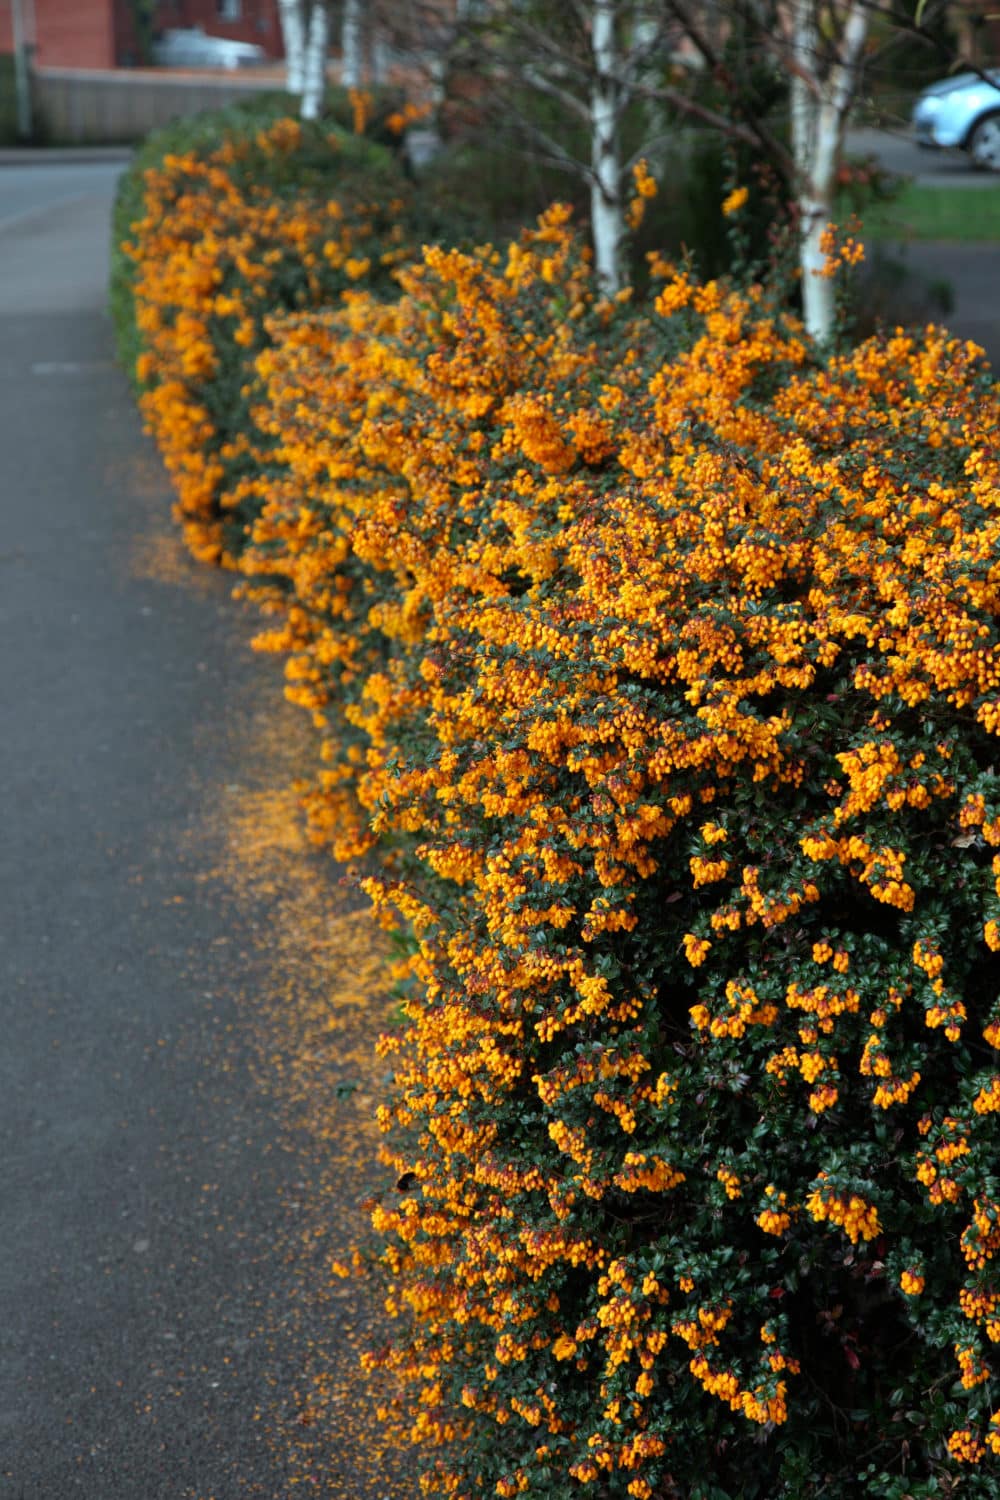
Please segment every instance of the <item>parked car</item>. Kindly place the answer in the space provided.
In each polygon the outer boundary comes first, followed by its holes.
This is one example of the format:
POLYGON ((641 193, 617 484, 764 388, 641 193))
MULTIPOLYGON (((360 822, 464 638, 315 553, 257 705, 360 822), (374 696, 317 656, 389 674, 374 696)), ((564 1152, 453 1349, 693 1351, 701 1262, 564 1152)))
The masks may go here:
POLYGON ((914 106, 913 121, 917 143, 922 147, 960 148, 968 152, 974 164, 981 169, 1000 172, 1000 71, 990 71, 986 78, 974 73, 963 73, 931 85, 920 94, 914 106))
POLYGON ((200 27, 167 29, 153 42, 151 54, 154 65, 162 67, 193 68, 220 68, 231 70, 266 62, 266 54, 263 48, 255 44, 208 34, 200 27))

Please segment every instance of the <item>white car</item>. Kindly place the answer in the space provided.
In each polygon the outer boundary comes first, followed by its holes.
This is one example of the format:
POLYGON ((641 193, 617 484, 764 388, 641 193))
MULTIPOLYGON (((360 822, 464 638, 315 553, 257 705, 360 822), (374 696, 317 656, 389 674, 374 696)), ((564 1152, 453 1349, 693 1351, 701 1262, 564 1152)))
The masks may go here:
POLYGON ((929 86, 917 98, 912 116, 917 144, 924 147, 960 148, 968 152, 976 167, 1000 173, 1000 71, 990 71, 985 78, 973 73, 963 73, 929 86))
POLYGON ((161 67, 234 69, 261 64, 267 59, 263 48, 255 44, 207 34, 199 27, 166 29, 152 45, 151 54, 153 64, 161 67))

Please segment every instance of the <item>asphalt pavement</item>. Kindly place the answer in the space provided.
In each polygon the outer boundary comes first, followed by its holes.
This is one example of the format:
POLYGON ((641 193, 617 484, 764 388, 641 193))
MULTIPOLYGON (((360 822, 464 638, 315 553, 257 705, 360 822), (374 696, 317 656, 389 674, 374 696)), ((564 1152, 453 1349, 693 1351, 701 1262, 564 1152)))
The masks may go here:
MULTIPOLYGON (((883 247, 907 272, 912 286, 944 284, 950 289, 951 310, 946 313, 926 311, 937 322, 944 322, 954 334, 981 344, 995 369, 1000 369, 1000 245, 993 243, 913 240, 883 247)), ((966 154, 958 150, 938 151, 919 148, 907 129, 879 130, 866 128, 849 131, 846 144, 849 155, 874 158, 889 172, 927 186, 944 187, 957 193, 1000 192, 1000 176, 972 169, 966 154)))
POLYGON ((1000 245, 991 243, 957 243, 915 240, 905 244, 884 247, 909 275, 929 286, 944 285, 949 289, 951 308, 948 312, 930 310, 930 321, 946 326, 957 337, 970 340, 982 348, 994 370, 1000 373, 1000 245))
POLYGON ((926 185, 1000 190, 1000 182, 996 175, 974 169, 967 154, 959 149, 937 150, 917 146, 910 128, 901 124, 895 128, 855 128, 848 131, 845 144, 848 155, 858 157, 875 157, 886 171, 926 185))
MULTIPOLYGON (((355 1235, 366 1167, 310 1155, 307 1129, 262 1082, 260 1016, 288 973, 287 907, 302 882, 285 874, 256 884, 233 871, 232 842, 249 817, 259 835, 266 798, 300 767, 304 715, 282 703, 279 665, 250 653, 253 619, 230 599, 231 580, 189 563, 172 533, 169 487, 114 357, 105 308, 110 204, 118 166, 110 162, 0 168, 0 585, 3 829, 0 852, 0 1496, 5 1500, 280 1500, 309 1493, 360 1500, 414 1494, 363 1428, 355 1349, 368 1315, 356 1290, 312 1298, 329 1280, 328 1257, 355 1235), (317 1425, 312 1414, 317 1362, 340 1416, 317 1425)), ((334 870, 303 854, 324 930, 340 919, 334 870)), ((331 1099, 332 1130, 364 1138, 358 1115, 338 1117, 331 1099)), ((303 978, 322 1003, 323 975, 303 978)), ((273 1024, 263 1042, 284 1057, 273 1024)), ((331 1090, 339 1063, 334 1055, 324 1076, 331 1090)))

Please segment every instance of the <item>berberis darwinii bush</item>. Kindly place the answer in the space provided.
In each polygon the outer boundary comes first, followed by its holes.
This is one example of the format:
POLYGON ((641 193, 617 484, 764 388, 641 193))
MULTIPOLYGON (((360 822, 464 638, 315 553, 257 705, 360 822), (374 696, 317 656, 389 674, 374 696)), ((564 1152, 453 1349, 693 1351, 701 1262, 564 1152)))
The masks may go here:
POLYGON ((757 286, 738 292, 667 267, 649 311, 599 303, 559 211, 508 255, 429 252, 393 308, 358 295, 344 312, 279 324, 261 366, 286 476, 257 525, 246 566, 292 585, 270 602, 285 618, 266 643, 291 650, 290 690, 330 725, 325 793, 344 853, 342 786, 354 786, 368 821, 353 850, 386 840, 398 865, 368 888, 411 936, 405 1025, 384 1043, 395 1081, 381 1118, 404 1191, 374 1209, 399 1340, 373 1361, 410 1387, 410 1436, 429 1448, 425 1487, 454 1495, 752 1497, 991 1495, 1000 1481, 1000 1401, 990 1362, 1000 1331, 1000 1057, 1000 458, 997 402, 971 348, 938 333, 888 337, 824 362, 757 286))
MULTIPOLYGON (((398 1336, 370 1365, 403 1391, 394 1409, 425 1454, 424 1488, 444 1494, 697 1500, 919 1500, 951 1494, 985 1500, 1000 1488, 1000 1395, 992 1372, 1000 1337, 1000 407, 973 349, 932 329, 823 358, 761 288, 708 283, 660 262, 649 307, 602 303, 560 209, 507 253, 427 251, 393 303, 349 290, 340 310, 275 320, 245 399, 258 425, 245 450, 266 455, 242 563, 277 620, 261 643, 289 651, 289 689, 325 726, 327 765, 310 800, 315 823, 347 855, 381 849, 388 863, 367 887, 403 945, 404 1022, 383 1046, 393 1077, 381 1118, 399 1186, 372 1214, 398 1336)), ((185 427, 147 398, 147 414, 168 432, 190 529, 240 509, 184 463, 185 427)), ((258 345, 260 307, 223 308, 206 278, 216 321, 258 345)), ((244 240, 239 275, 254 288, 252 239, 244 240)), ((188 255, 184 293, 207 251, 188 255)))

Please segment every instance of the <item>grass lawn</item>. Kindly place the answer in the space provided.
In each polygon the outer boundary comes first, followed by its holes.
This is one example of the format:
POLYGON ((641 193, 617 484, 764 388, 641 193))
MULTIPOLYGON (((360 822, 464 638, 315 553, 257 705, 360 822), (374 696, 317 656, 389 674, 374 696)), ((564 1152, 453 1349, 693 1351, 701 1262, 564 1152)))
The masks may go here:
POLYGON ((1000 241, 1000 177, 986 179, 982 187, 931 186, 913 183, 906 184, 892 201, 872 204, 863 215, 864 231, 873 240, 935 239, 967 242, 1000 241))

